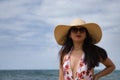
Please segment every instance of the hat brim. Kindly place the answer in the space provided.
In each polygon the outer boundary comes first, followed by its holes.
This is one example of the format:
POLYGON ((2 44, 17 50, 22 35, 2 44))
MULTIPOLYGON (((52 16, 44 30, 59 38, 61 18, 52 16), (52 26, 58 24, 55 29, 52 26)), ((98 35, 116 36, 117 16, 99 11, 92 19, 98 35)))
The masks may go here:
MULTIPOLYGON (((94 44, 98 43, 101 39, 102 35, 102 33, 101 29, 98 24, 94 23, 85 23, 87 24, 77 25, 73 25, 76 26, 83 26, 87 29, 93 40, 92 44, 93 43, 94 44)), ((66 35, 68 32, 68 30, 73 26, 71 25, 57 25, 54 31, 54 35, 56 40, 59 45, 64 45, 66 39, 66 35)))

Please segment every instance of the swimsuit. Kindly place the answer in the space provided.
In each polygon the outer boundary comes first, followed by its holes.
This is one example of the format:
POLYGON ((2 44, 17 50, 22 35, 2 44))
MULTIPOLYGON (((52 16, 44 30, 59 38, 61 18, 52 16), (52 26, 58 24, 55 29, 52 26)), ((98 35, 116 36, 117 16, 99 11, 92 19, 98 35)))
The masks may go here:
POLYGON ((73 79, 73 74, 70 64, 70 55, 71 51, 65 56, 65 60, 63 64, 63 68, 64 80, 93 80, 92 71, 93 70, 88 70, 87 66, 84 62, 84 53, 82 56, 79 61, 79 65, 75 74, 75 79, 73 79))

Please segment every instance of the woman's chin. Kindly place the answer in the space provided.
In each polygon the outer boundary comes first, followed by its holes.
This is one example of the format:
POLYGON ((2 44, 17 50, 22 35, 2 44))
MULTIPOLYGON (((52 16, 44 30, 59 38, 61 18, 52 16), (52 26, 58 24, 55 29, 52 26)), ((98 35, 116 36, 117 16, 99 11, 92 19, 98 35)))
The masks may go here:
POLYGON ((75 42, 85 42, 83 40, 77 39, 75 40, 73 41, 75 42))

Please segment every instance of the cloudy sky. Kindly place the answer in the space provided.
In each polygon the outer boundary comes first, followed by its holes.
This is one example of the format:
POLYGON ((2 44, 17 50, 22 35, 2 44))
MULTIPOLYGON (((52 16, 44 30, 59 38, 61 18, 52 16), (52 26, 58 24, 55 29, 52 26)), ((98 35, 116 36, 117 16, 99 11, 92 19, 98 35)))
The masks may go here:
MULTIPOLYGON (((101 41, 98 45, 102 47, 107 51, 108 55, 116 65, 116 69, 120 69, 120 42, 119 44, 120 38, 120 0, 0 0, 0 69, 58 69, 58 60, 59 62, 58 56, 58 52, 61 46, 60 46, 55 42, 54 37, 54 29, 57 24, 69 24, 73 19, 78 18, 85 20, 87 22, 93 22, 98 23, 101 27, 103 31, 103 36, 101 41)), ((98 69, 101 69, 105 66, 101 65, 98 69)))

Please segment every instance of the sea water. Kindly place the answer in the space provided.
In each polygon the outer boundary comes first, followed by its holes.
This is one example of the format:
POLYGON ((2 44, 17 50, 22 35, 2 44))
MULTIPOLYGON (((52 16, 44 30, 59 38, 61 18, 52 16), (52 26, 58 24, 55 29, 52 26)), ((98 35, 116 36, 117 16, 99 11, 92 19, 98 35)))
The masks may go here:
MULTIPOLYGON (((58 73, 59 75, 58 71, 59 70, 0 70, 0 80, 58 80, 58 73)), ((117 71, 114 71, 110 74, 100 79, 101 80, 120 80, 120 71, 119 70, 115 70, 117 71)), ((94 71, 97 72, 99 71, 94 71)))

